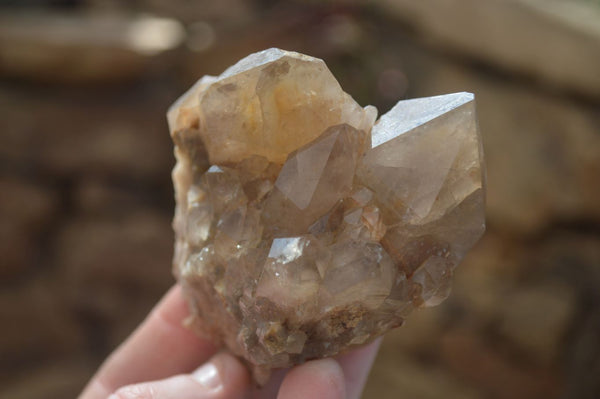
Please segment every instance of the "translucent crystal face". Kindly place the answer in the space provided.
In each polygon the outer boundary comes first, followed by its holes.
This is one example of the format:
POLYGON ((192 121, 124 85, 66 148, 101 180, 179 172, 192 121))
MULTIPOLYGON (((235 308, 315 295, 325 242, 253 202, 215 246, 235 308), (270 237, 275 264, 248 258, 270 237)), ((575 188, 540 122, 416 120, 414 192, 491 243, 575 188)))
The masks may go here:
POLYGON ((360 345, 397 326, 413 308, 438 304, 448 295, 453 269, 484 231, 484 188, 481 145, 476 121, 473 94, 461 93, 402 101, 375 123, 376 111, 373 106, 361 107, 343 90, 321 60, 296 53, 270 49, 245 58, 218 77, 204 77, 170 108, 168 118, 177 161, 173 174, 177 203, 174 225, 176 236, 174 271, 190 302, 194 328, 246 359, 261 383, 271 368, 289 366, 311 358, 331 356, 354 345, 360 345))

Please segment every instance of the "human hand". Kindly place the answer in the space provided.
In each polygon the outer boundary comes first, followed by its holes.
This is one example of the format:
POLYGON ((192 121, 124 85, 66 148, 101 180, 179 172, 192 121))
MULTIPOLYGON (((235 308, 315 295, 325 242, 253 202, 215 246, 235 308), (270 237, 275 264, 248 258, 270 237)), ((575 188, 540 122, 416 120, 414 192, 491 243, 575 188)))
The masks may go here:
POLYGON ((190 314, 187 305, 181 294, 180 286, 174 286, 151 312, 147 318, 121 346, 111 354, 83 391, 79 399, 239 399, 243 398, 262 399, 274 398, 283 399, 309 398, 356 399, 360 396, 379 346, 380 340, 352 352, 332 358, 309 361, 293 368, 274 372, 269 382, 261 389, 252 387, 248 371, 234 356, 224 352, 216 353, 216 349, 209 341, 203 340, 182 326, 182 321, 190 314))

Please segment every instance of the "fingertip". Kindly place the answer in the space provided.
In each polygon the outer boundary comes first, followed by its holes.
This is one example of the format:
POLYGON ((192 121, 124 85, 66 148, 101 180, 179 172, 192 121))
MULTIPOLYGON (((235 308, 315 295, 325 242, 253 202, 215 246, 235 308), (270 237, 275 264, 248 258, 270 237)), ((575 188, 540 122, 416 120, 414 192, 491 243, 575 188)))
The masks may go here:
POLYGON ((219 393, 219 397, 231 399, 242 398, 250 385, 250 379, 248 371, 244 365, 235 357, 229 353, 221 352, 214 356, 206 363, 191 374, 191 377, 208 391, 219 393))
POLYGON ((334 359, 326 358, 328 359, 313 360, 291 369, 283 381, 277 399, 323 398, 340 399, 345 398, 346 392, 344 374, 340 364, 334 359))
POLYGON ((236 395, 227 396, 233 398, 242 397, 250 385, 250 377, 248 369, 242 364, 238 358, 228 353, 222 352, 213 357, 213 361, 217 368, 221 370, 225 383, 230 385, 232 394, 235 390, 236 395))
POLYGON ((207 360, 215 351, 213 344, 207 340, 199 338, 189 329, 183 326, 183 320, 189 316, 189 308, 182 294, 181 287, 176 285, 168 291, 143 322, 118 349, 110 355, 85 389, 80 398, 96 398, 107 397, 106 392, 110 392, 120 387, 147 381, 158 380, 167 376, 190 372, 193 368, 207 360))
POLYGON ((120 388, 108 399, 124 399, 143 398, 166 399, 240 399, 244 398, 248 389, 249 381, 248 373, 244 366, 232 355, 221 353, 215 356, 191 374, 182 374, 165 379, 129 385, 120 388))
POLYGON ((344 354, 337 356, 337 359, 344 373, 347 399, 356 399, 360 398, 382 340, 381 336, 369 344, 344 354))

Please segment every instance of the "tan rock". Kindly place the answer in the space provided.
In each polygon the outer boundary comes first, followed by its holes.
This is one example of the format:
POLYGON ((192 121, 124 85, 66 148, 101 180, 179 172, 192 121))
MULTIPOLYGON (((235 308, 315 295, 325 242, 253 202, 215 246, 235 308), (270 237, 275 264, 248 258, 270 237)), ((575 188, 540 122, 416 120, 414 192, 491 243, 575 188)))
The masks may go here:
POLYGON ((79 84, 120 82, 138 79, 141 74, 149 69, 162 70, 170 64, 165 53, 180 46, 185 38, 185 30, 181 23, 174 19, 154 17, 149 15, 134 15, 123 13, 96 13, 24 12, 12 12, 4 8, 0 14, 0 51, 3 61, 0 65, 0 72, 7 75, 39 81, 79 84))
POLYGON ((600 54, 597 50, 600 40, 599 22, 600 8, 596 2, 577 0, 570 1, 550 0, 466 0, 459 2, 448 2, 441 0, 412 1, 408 0, 377 0, 377 5, 383 8, 388 15, 394 15, 420 32, 430 40, 446 50, 451 49, 512 72, 535 77, 551 86, 581 93, 596 99, 600 94, 600 54))

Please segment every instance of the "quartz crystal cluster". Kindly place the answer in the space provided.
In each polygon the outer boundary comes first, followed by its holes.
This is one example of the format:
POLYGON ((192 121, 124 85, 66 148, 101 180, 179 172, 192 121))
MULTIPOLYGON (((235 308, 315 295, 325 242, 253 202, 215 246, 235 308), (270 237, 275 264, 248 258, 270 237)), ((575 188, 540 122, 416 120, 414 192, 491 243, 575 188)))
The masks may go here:
POLYGON ((377 111, 373 106, 361 107, 342 89, 322 60, 292 52, 270 49, 246 57, 217 77, 205 76, 172 105, 167 115, 177 161, 173 174, 176 195, 174 272, 191 305, 190 327, 247 360, 258 383, 264 382, 270 369, 289 366, 314 358, 330 356, 367 342, 402 323, 407 314, 416 308, 438 304, 448 296, 453 269, 484 231, 484 191, 481 144, 476 119, 473 94, 461 93, 401 101, 376 122, 377 111))

